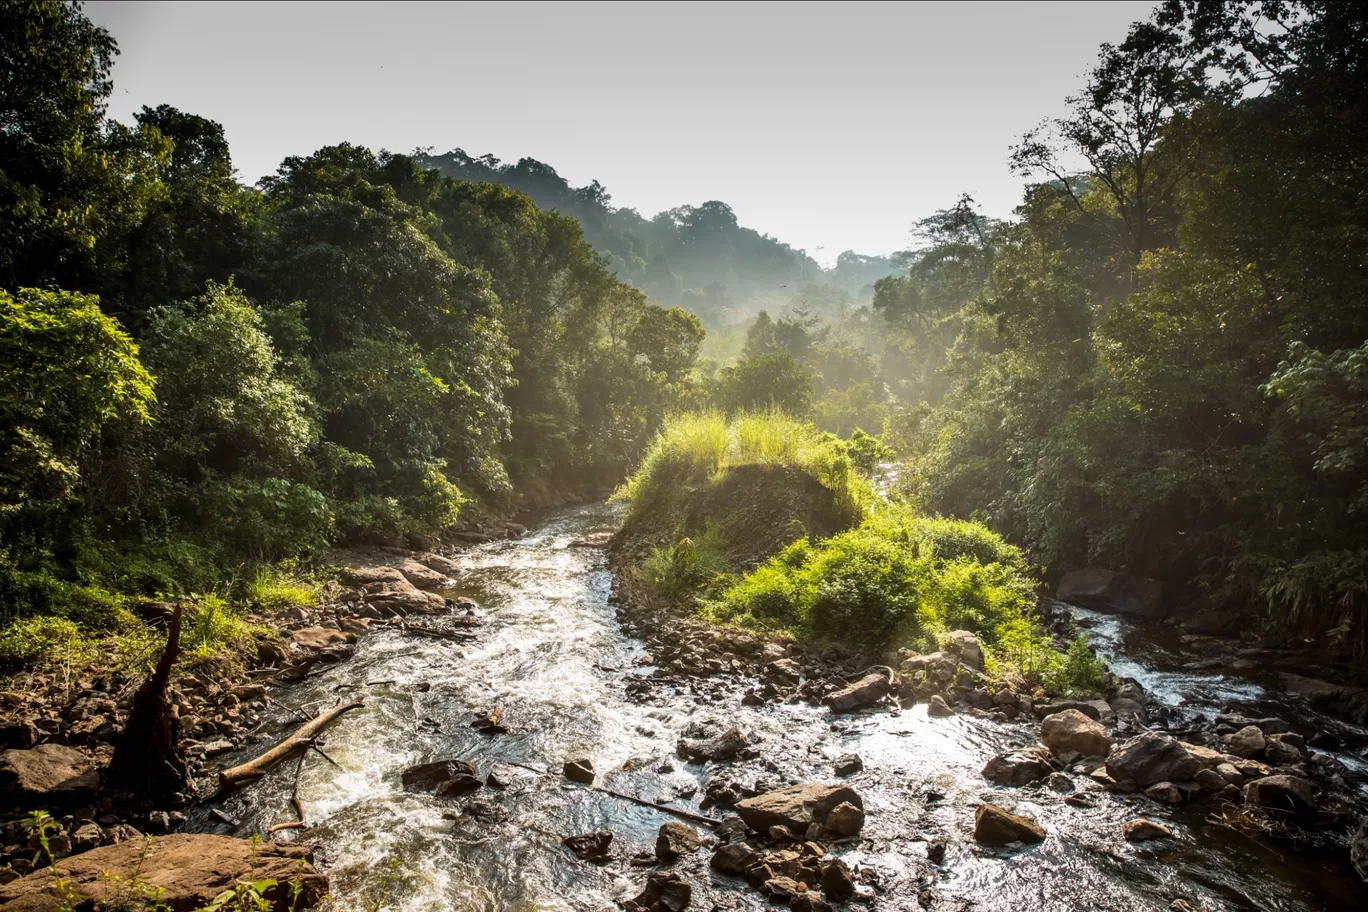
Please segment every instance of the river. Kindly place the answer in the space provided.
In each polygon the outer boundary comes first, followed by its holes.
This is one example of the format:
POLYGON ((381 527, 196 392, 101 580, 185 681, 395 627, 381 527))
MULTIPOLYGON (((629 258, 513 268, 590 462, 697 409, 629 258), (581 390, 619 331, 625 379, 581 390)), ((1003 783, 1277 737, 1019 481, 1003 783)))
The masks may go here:
MULTIPOLYGON (((363 694, 368 708, 344 716, 327 734, 325 750, 337 765, 310 754, 299 779, 308 828, 279 835, 315 847, 318 863, 330 875, 335 910, 382 908, 408 912, 606 910, 638 892, 648 870, 630 865, 632 852, 649 850, 667 814, 567 782, 559 773, 566 759, 592 758, 602 786, 696 812, 712 767, 675 759, 675 741, 688 725, 713 718, 743 727, 760 748, 760 759, 726 767, 734 777, 769 785, 832 777, 831 760, 850 751, 862 755, 865 771, 848 780, 864 797, 869 819, 858 845, 836 849, 848 862, 871 872, 877 909, 1074 910, 1162 910, 1181 897, 1198 909, 1318 910, 1360 908, 1364 889, 1338 863, 1277 848, 1205 823, 1199 811, 1172 812, 1141 797, 1094 792, 1095 808, 1075 808, 1044 788, 998 789, 978 775, 986 759, 1010 745, 1035 741, 1036 729, 966 716, 928 720, 924 707, 840 717, 804 704, 742 705, 746 681, 707 681, 628 689, 652 670, 644 644, 619 629, 603 551, 569 547, 581 535, 615 527, 616 509, 601 503, 551 512, 523 539, 489 543, 461 553, 463 591, 480 603, 483 623, 474 642, 462 644, 386 631, 363 637, 353 658, 276 693, 286 703, 320 705, 363 694), (507 787, 449 800, 403 792, 399 776, 410 765, 458 757, 507 779, 507 787), (1042 846, 1016 851, 984 849, 970 837, 974 805, 985 798, 1038 818, 1051 835, 1042 846), (614 832, 615 860, 601 865, 579 860, 560 844, 563 836, 605 829, 614 832), (1141 814, 1172 825, 1177 838, 1132 846, 1120 839, 1122 821, 1141 814), (502 704, 507 734, 483 735, 470 722, 502 704), (943 865, 929 864, 925 847, 933 838, 949 841, 943 865)), ((295 817, 289 801, 296 773, 291 761, 223 806, 241 825, 220 830, 243 835, 295 817)), ((738 880, 710 873, 704 850, 672 866, 694 884, 693 909, 774 909, 738 880)), ((1125 632, 1112 618, 1084 617, 1119 670, 1157 687, 1164 674, 1121 652, 1125 632)), ((1190 675, 1172 686, 1210 695, 1210 706, 1234 698, 1260 699, 1252 683, 1190 675)), ((231 763, 260 749, 255 745, 224 760, 231 763)))

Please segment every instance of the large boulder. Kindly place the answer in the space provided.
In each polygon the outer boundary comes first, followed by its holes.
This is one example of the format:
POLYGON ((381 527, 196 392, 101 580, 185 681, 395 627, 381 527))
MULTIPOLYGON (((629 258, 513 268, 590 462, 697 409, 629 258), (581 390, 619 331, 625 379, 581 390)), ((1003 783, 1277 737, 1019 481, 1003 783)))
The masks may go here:
POLYGON ((839 805, 847 802, 863 810, 863 798, 853 789, 844 785, 825 783, 804 783, 775 790, 738 802, 734 808, 745 823, 754 831, 765 833, 773 826, 785 826, 797 833, 803 833, 811 823, 824 824, 831 811, 839 805))
POLYGON ((669 860, 692 853, 700 847, 701 841, 698 832, 686 824, 676 821, 672 821, 664 823, 658 832, 656 847, 656 856, 663 860, 669 860))
POLYGON ((1253 725, 1249 725, 1225 737, 1229 752, 1237 757, 1246 758, 1252 757, 1265 749, 1266 743, 1265 735, 1259 727, 1253 725))
POLYGON ((23 809, 38 808, 53 810, 69 807, 89 801, 93 797, 99 782, 93 760, 85 754, 65 745, 43 744, 32 748, 7 750, 0 754, 0 804, 23 809))
POLYGON ((1006 845, 1014 843, 1038 843, 1046 840, 1046 830, 1032 819, 1011 813, 1000 807, 986 803, 979 806, 975 814, 974 837, 978 842, 988 845, 1006 845))
POLYGON ((1163 598, 1163 584, 1155 580, 1096 568, 1067 572, 1060 581, 1056 594, 1059 600, 1100 611, 1152 618, 1167 617, 1168 611, 1163 598))
POLYGON ((1183 743, 1162 732, 1151 731, 1130 739, 1113 748, 1107 759, 1105 772, 1118 782, 1132 783, 1143 788, 1163 781, 1176 782, 1189 780, 1203 765, 1202 761, 1191 753, 1183 743))
POLYGON ((961 630, 949 633, 945 639, 945 646, 946 650, 958 656, 960 663, 976 671, 982 671, 984 667, 984 654, 979 640, 972 632, 961 630))
POLYGON ((1112 740, 1106 729, 1101 723, 1090 718, 1078 709, 1070 708, 1048 716, 1042 721, 1041 740, 1056 757, 1106 757, 1111 750, 1112 740))
POLYGON ((1020 787, 1047 778, 1054 770, 1045 751, 1039 748, 1031 748, 1011 751, 997 755, 990 759, 982 771, 983 777, 998 785, 1020 787))
POLYGON ((312 908, 327 891, 328 881, 308 863, 309 853, 302 847, 203 834, 172 834, 149 841, 132 839, 59 860, 57 867, 63 884, 59 887, 52 869, 42 869, 0 887, 0 905, 8 912, 50 912, 93 905, 111 909, 125 899, 133 882, 157 898, 157 907, 179 912, 202 909, 241 879, 253 882, 275 880, 277 884, 266 891, 265 899, 280 908, 312 908), (299 883, 298 899, 291 899, 294 883, 299 883))
POLYGON ((1038 717, 1042 718, 1071 709, 1079 711, 1089 718, 1107 725, 1114 723, 1117 714, 1106 700, 1057 700, 1034 708, 1038 717))
POLYGON ((854 683, 823 698, 823 703, 836 712, 847 712, 874 704, 890 693, 893 685, 893 670, 885 666, 875 666, 864 676, 854 683))
POLYGON ((1309 780, 1287 775, 1273 775, 1250 782, 1244 789, 1245 804, 1303 817, 1315 816, 1316 810, 1316 787, 1309 780))

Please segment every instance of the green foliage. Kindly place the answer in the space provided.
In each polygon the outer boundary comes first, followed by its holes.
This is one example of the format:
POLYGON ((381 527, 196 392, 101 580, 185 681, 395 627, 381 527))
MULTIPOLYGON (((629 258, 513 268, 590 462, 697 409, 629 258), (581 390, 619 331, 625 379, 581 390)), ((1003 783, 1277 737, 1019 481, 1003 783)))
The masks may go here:
POLYGON ((290 607, 312 607, 318 603, 321 588, 318 583, 310 579, 287 573, 275 567, 260 567, 245 586, 244 597, 248 603, 269 610, 278 610, 290 607))
POLYGON ((729 568, 724 553, 723 537, 716 525, 711 525, 698 539, 682 538, 671 548, 652 548, 644 564, 648 578, 655 591, 669 599, 676 600, 694 594, 729 568))
POLYGON ((106 427, 119 422, 146 422, 154 399, 152 378, 139 360, 138 348, 115 321, 101 312, 93 296, 22 288, 16 296, 0 290, 0 437, 6 442, 0 472, 0 532, 11 546, 32 550, 69 531, 70 513, 78 504, 84 475, 106 427))
POLYGON ((778 409, 796 416, 805 416, 810 410, 812 393, 810 376, 794 356, 784 351, 773 351, 748 357, 733 366, 723 368, 712 393, 712 399, 718 407, 729 413, 751 410, 778 409))
POLYGON ((977 632, 991 648, 1022 626, 1033 630, 1030 612, 1035 584, 1020 552, 976 523, 921 517, 904 507, 887 506, 856 528, 815 544, 802 539, 703 603, 703 614, 715 620, 789 630, 807 636, 842 641, 877 651, 904 645, 930 649, 940 634, 959 628, 977 632))

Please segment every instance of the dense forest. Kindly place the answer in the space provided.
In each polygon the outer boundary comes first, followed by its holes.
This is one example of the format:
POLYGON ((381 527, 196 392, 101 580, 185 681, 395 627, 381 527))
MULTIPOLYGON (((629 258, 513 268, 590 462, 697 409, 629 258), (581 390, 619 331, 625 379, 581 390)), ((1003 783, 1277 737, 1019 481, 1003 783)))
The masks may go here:
POLYGON ((917 247, 890 260, 846 254, 831 273, 778 241, 743 228, 719 201, 645 217, 611 206, 602 185, 576 188, 532 158, 512 166, 462 153, 394 155, 341 144, 287 160, 256 188, 238 183, 221 126, 173 107, 144 108, 130 125, 106 117, 115 40, 68 3, 6 4, 0 267, 3 309, 3 596, 8 619, 64 610, 92 585, 140 595, 204 588, 245 566, 316 554, 331 541, 431 539, 477 505, 499 504, 516 485, 622 477, 669 412, 708 405, 731 413, 777 406, 839 436, 880 431, 901 462, 901 492, 925 511, 982 519, 1052 572, 1095 563, 1164 580, 1192 611, 1222 609, 1359 648, 1368 643, 1368 555, 1364 543, 1367 312, 1363 252, 1363 17, 1350 5, 1172 3, 1102 53, 1064 117, 1043 124, 1012 149, 1010 165, 1032 181, 1014 220, 987 219, 969 197, 916 223, 917 247), (730 358, 699 360, 707 328, 736 337, 730 358), (735 304, 798 285, 772 309, 748 315, 735 304))
POLYGON ((832 269, 823 269, 813 258, 779 240, 739 225, 734 211, 724 202, 713 200, 663 211, 648 219, 632 209, 613 208, 608 190, 597 181, 576 189, 549 165, 528 157, 510 165, 488 155, 473 157, 458 149, 439 155, 427 150, 414 153, 419 163, 456 179, 499 184, 527 194, 538 206, 575 217, 582 225, 585 239, 606 258, 609 269, 621 280, 645 291, 654 301, 683 306, 700 317, 711 332, 755 315, 760 308, 781 309, 810 296, 859 300, 870 298, 874 282, 896 272, 897 257, 862 255, 850 250, 841 253, 832 269))

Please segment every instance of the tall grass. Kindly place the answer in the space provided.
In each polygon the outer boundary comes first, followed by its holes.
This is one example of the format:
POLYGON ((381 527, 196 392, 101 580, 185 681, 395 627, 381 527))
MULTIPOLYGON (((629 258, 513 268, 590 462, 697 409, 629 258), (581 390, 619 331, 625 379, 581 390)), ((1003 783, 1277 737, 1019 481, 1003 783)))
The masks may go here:
POLYGON ((740 412, 729 421, 721 412, 709 411, 678 414, 668 418, 634 474, 615 492, 614 499, 631 501, 639 505, 654 502, 659 495, 712 480, 725 468, 758 464, 789 467, 809 474, 854 505, 865 505, 873 497, 870 485, 854 467, 847 443, 779 410, 740 412))

